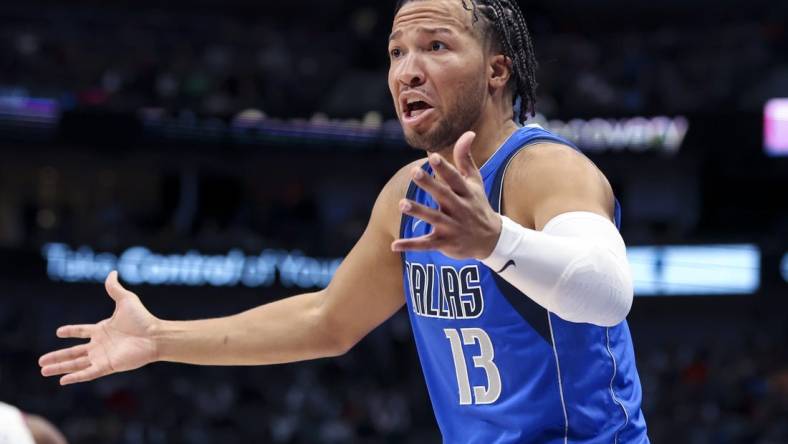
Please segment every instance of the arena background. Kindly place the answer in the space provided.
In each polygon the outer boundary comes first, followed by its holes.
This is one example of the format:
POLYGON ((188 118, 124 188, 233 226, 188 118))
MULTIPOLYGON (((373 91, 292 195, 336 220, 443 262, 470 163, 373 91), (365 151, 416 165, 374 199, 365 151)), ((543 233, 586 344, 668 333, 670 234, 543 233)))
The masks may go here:
MULTIPOLYGON (((386 41, 393 14, 392 1, 251 2, 235 0, 31 1, 0 3, 0 399, 53 420, 74 443, 438 443, 439 437, 406 317, 402 311, 342 358, 271 367, 217 368, 162 364, 65 389, 39 375, 37 357, 65 344, 54 337, 56 325, 98 321, 113 309, 100 281, 113 266, 158 317, 184 319, 228 314, 323 284, 365 226, 374 197, 393 171, 419 154, 404 145, 386 85, 386 41)), ((788 443, 788 255, 788 99, 788 68, 788 2, 757 0, 618 1, 536 0, 520 3, 534 35, 539 66, 538 122, 576 141, 607 175, 623 205, 623 230, 636 280, 637 296, 629 318, 643 386, 643 405, 653 443, 788 443)))

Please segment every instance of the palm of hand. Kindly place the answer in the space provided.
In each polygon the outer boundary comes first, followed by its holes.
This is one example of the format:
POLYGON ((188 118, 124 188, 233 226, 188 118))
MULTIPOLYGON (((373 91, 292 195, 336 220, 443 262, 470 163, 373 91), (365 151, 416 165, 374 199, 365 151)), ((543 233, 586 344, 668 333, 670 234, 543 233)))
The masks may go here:
POLYGON ((88 343, 52 352, 41 357, 39 361, 43 376, 64 375, 60 381, 62 385, 88 381, 113 373, 135 369, 154 361, 157 355, 155 344, 151 336, 152 330, 158 320, 143 305, 135 294, 124 289, 117 281, 117 273, 113 272, 107 279, 106 286, 108 293, 116 302, 115 310, 112 316, 95 324, 61 326, 57 332, 58 337, 91 339, 88 343))
POLYGON ((125 299, 117 303, 116 310, 112 317, 104 320, 95 325, 95 329, 88 345, 88 356, 91 364, 97 367, 104 374, 131 370, 141 367, 155 359, 155 347, 153 342, 149 337, 149 327, 152 323, 153 317, 138 300, 125 299))

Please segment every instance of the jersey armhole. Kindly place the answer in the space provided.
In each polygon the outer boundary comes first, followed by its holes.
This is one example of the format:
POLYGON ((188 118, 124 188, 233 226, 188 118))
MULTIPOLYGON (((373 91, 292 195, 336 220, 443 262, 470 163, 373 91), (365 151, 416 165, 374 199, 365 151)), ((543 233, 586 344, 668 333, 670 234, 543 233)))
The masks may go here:
MULTIPOLYGON (((406 229, 408 222, 412 217, 404 213, 403 213, 401 217, 399 235, 400 239, 405 239, 406 229)), ((406 194, 406 199, 410 200, 414 200, 418 188, 413 180, 410 180, 408 188, 406 194)), ((428 172, 429 170, 429 162, 425 161, 420 168, 428 172)), ((405 262, 405 252, 401 252, 401 258, 404 265, 405 262)))

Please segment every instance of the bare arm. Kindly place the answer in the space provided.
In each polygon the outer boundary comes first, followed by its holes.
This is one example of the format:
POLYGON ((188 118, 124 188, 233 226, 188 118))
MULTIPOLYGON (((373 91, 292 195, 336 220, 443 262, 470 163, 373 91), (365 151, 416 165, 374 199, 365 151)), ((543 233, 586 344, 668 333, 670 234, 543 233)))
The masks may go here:
POLYGON ((398 235, 400 215, 397 209, 397 201, 404 196, 408 181, 408 166, 396 174, 383 189, 376 202, 367 229, 341 265, 327 288, 317 292, 302 294, 260 306, 233 316, 195 321, 167 321, 156 318, 145 309, 137 295, 125 289, 118 283, 116 273, 111 273, 106 282, 107 293, 117 302, 113 316, 96 324, 64 326, 57 330, 58 336, 90 339, 89 343, 53 352, 43 356, 39 361, 45 376, 62 375, 61 384, 89 381, 108 374, 137 368, 157 360, 209 365, 253 365, 289 362, 339 355, 346 351, 403 305, 401 258, 388 247, 398 235))
POLYGON ((159 360, 198 364, 251 365, 281 363, 339 355, 344 353, 369 332, 396 312, 404 304, 400 255, 390 252, 389 245, 394 240, 400 216, 395 205, 404 194, 402 179, 395 176, 382 191, 374 207, 367 229, 338 269, 329 286, 321 291, 299 295, 264 305, 230 317, 193 321, 161 321, 153 333, 159 354, 159 360))

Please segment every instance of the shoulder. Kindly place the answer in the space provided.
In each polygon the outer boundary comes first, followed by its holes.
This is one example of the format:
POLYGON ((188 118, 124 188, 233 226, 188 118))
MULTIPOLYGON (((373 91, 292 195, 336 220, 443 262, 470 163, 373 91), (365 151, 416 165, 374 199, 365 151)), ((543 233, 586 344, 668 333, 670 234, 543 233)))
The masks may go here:
POLYGON ((544 175, 550 175, 546 173, 574 171, 584 173, 598 170, 591 160, 579 151, 569 146, 554 142, 539 142, 527 148, 520 150, 513 158, 510 166, 515 171, 521 171, 528 170, 530 174, 537 174, 541 171, 548 170, 544 175))
POLYGON ((398 170, 389 180, 383 188, 379 196, 389 199, 393 199, 395 203, 406 196, 408 188, 412 180, 414 169, 419 168, 428 160, 425 158, 421 158, 407 164, 398 170))
POLYGON ((612 219, 614 210, 614 199, 611 187, 606 177, 592 161, 582 153, 566 145, 550 142, 536 144, 521 151, 514 156, 507 170, 503 188, 506 214, 527 227, 539 229, 552 217, 563 212, 576 211, 590 211, 605 215, 612 219))
POLYGON ((590 184, 597 185, 606 185, 607 181, 603 174, 591 160, 579 151, 566 145, 550 142, 536 144, 522 150, 515 155, 507 171, 507 181, 522 186, 528 185, 529 190, 536 191, 556 187, 586 186, 590 184))
POLYGON ((389 179, 380 192, 375 203, 371 220, 371 224, 378 224, 388 233, 394 238, 398 238, 401 218, 401 213, 399 210, 399 201, 406 197, 408 188, 412 180, 413 170, 420 167, 426 162, 426 158, 421 158, 407 164, 401 168, 389 179))

